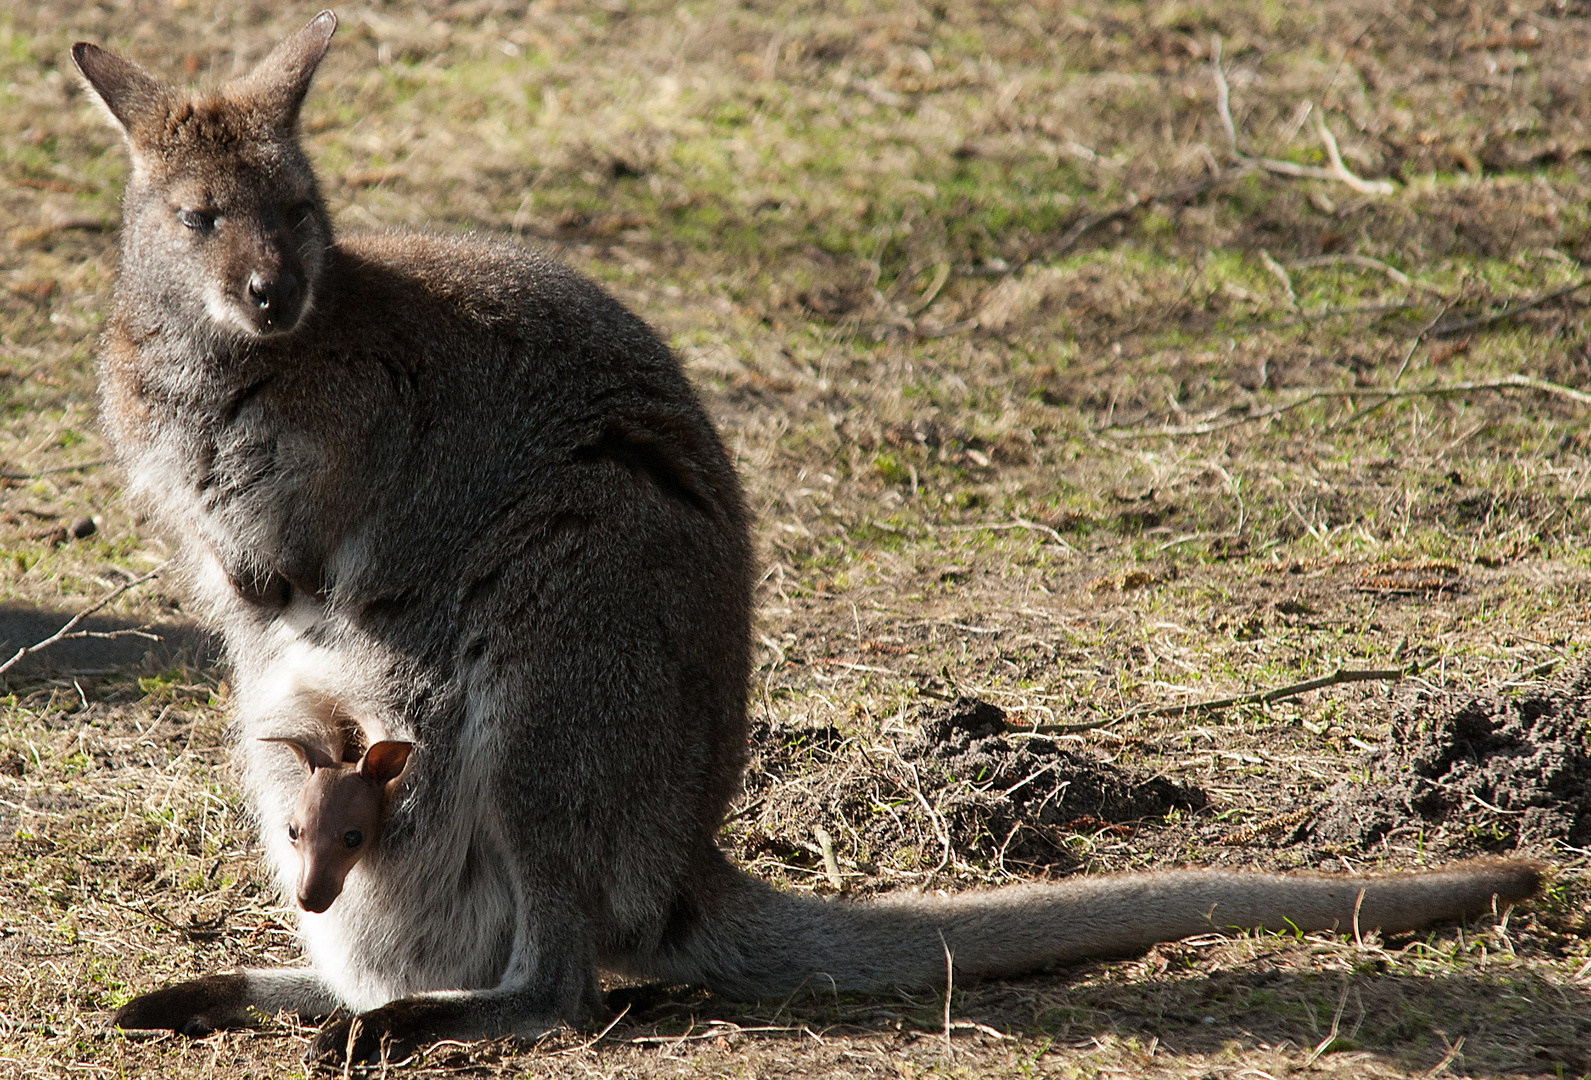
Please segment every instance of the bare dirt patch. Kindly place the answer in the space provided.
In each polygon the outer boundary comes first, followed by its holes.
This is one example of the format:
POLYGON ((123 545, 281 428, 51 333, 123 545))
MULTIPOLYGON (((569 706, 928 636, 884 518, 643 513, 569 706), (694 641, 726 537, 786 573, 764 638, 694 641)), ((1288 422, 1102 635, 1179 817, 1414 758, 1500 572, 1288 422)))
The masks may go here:
POLYGON ((1478 693, 1435 689, 1418 689, 1399 695, 1388 745, 1360 760, 1361 777, 1340 782, 1329 791, 1329 807, 1312 829, 1318 841, 1341 841, 1369 849, 1383 841, 1417 836, 1443 850, 1511 851, 1555 842, 1581 848, 1591 845, 1591 671, 1581 667, 1546 685, 1525 685, 1508 692, 1478 693))
POLYGON ((1099 833, 1131 836, 1149 819, 1162 819, 1170 810, 1199 811, 1209 801, 1200 789, 1063 748, 1053 739, 1009 725, 1003 709, 965 696, 952 702, 923 704, 907 724, 876 739, 845 738, 837 729, 775 726, 754 732, 754 743, 763 748, 748 774, 746 812, 755 812, 755 826, 737 842, 746 858, 775 855, 784 863, 812 873, 824 871, 822 842, 814 843, 813 825, 839 829, 848 865, 877 876, 880 854, 899 872, 929 878, 948 869, 992 875, 1068 872, 1082 865, 1067 836, 1099 833))

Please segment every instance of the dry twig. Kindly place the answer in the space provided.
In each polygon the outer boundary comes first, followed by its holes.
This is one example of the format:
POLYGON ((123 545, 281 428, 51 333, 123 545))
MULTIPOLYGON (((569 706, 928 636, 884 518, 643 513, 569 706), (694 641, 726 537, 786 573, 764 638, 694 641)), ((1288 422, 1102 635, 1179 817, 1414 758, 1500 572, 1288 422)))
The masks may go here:
POLYGON ((1267 704, 1296 697, 1311 691, 1337 685, 1371 681, 1397 681, 1417 673, 1430 664, 1415 664, 1391 669, 1352 669, 1340 668, 1329 675, 1272 689, 1182 705, 1170 705, 1130 711, 1121 719, 1155 716, 1183 715, 1190 712, 1205 713, 1248 704, 1267 704))
POLYGON ((1328 167, 1306 166, 1282 160, 1245 155, 1238 149, 1235 126, 1230 113, 1230 91, 1221 66, 1221 39, 1217 34, 1212 40, 1211 63, 1216 86, 1217 112, 1228 141, 1230 154, 1243 166, 1291 178, 1324 180, 1342 183, 1362 194, 1377 196, 1392 195, 1396 188, 1389 180, 1363 180, 1346 167, 1335 139, 1326 124, 1321 109, 1310 108, 1316 131, 1329 162, 1328 167))
POLYGON ((1536 297, 1507 306, 1512 298, 1504 301, 1505 307, 1501 310, 1485 315, 1453 320, 1436 325, 1427 332, 1434 337, 1450 336, 1489 326, 1578 291, 1591 285, 1591 278, 1581 278, 1574 282, 1536 297))
POLYGON ((1115 718, 1090 723, 1041 725, 1018 729, 1039 734, 1057 734, 1081 732, 1114 726, 1128 720, 1157 716, 1181 716, 1191 713, 1206 713, 1249 704, 1267 704, 1296 697, 1308 692, 1337 685, 1370 681, 1397 681, 1418 673, 1430 664, 1415 664, 1392 669, 1338 669, 1330 675, 1271 689, 1199 702, 1130 709, 1115 718))
POLYGON ((951 1016, 951 1010, 953 986, 953 953, 941 931, 940 935, 945 957, 946 981, 943 1015, 943 1036, 947 1051, 954 1053, 954 1047, 951 1036, 952 1027, 951 1016))
POLYGON ((845 883, 838 864, 833 837, 823 826, 815 826, 813 832, 819 843, 827 878, 837 891, 845 892, 845 883))
POLYGON ((1350 986, 1348 980, 1344 979, 1342 990, 1329 1030, 1325 1038, 1320 1041, 1307 1057, 1304 1063, 1306 1069, 1313 1067, 1318 1058, 1324 1054, 1338 1038, 1341 1018, 1343 1013, 1350 986))
POLYGON ((32 645, 21 648, 0 666, 0 675, 3 675, 24 658, 62 641, 92 637, 108 637, 123 633, 119 631, 108 632, 72 631, 85 619, 104 608, 131 589, 156 577, 164 570, 167 564, 163 563, 143 575, 125 583, 98 601, 74 615, 66 624, 53 634, 32 645))
POLYGON ((108 459, 99 459, 85 462, 45 469, 30 473, 0 471, 0 480, 19 482, 24 482, 55 475, 91 469, 108 463, 108 459))
POLYGON ((1338 253, 1311 257, 1294 260, 1287 264, 1290 268, 1305 269, 1339 265, 1348 265, 1378 271, 1396 284, 1406 288, 1415 289, 1446 300, 1447 295, 1434 285, 1410 277, 1395 267, 1381 260, 1362 255, 1349 253, 1338 253))
MULTIPOLYGON (((1398 398, 1451 396, 1475 392, 1515 389, 1532 389, 1583 405, 1591 405, 1591 393, 1521 373, 1495 380, 1467 381, 1405 389, 1392 388, 1358 388, 1351 390, 1325 390, 1313 391, 1291 402, 1255 413, 1224 420, 1138 431, 1110 428, 1100 430, 1118 438, 1133 438, 1159 436, 1180 436, 1209 434, 1244 424, 1272 419, 1313 402, 1328 399, 1383 398, 1374 408, 1398 398)), ((1366 413, 1361 413, 1350 419, 1356 419, 1366 413)))

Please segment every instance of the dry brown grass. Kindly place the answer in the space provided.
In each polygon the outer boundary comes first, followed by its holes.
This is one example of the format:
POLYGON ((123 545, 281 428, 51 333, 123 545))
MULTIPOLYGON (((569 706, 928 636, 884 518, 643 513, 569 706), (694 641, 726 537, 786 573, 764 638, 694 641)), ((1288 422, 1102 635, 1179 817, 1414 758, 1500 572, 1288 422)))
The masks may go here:
MULTIPOLYGON (((1574 284, 1591 252, 1587 12, 1579 5, 1313 3, 589 5, 438 0, 349 9, 307 111, 308 139, 343 227, 477 228, 524 235, 597 277, 671 338, 723 427, 757 507, 764 564, 754 702, 760 761, 725 840, 759 873, 796 888, 831 890, 815 828, 830 832, 847 889, 940 888, 1184 861, 1242 866, 1413 866, 1507 843, 1482 830, 1439 830, 1367 851, 1330 848, 1283 814, 1312 807, 1386 738, 1394 715, 1385 686, 1343 686, 1264 709, 1136 719, 1056 737, 1058 746, 1136 782, 1155 775, 1203 790, 1209 806, 1131 825, 1071 823, 1020 863, 989 856, 1001 799, 971 779, 902 768, 924 700, 970 693, 1028 724, 1109 722, 1127 711, 1420 659, 1436 688, 1530 682, 1583 656, 1591 583, 1588 406, 1571 393, 1518 387, 1445 392, 1522 376, 1585 394, 1591 386, 1583 290, 1463 333, 1420 338, 1421 330, 1574 284), (1240 150, 1313 168, 1325 163, 1305 102, 1322 112, 1354 173, 1395 183, 1390 197, 1252 171, 1234 175, 1208 59, 1219 34, 1240 150)), ((1583 1076, 1591 1074, 1586 852, 1530 837, 1521 849, 1564 867, 1547 897, 1508 919, 1407 940, 1212 936, 1010 984, 955 989, 947 1042, 942 995, 733 1004, 680 990, 636 1008, 606 1035, 435 1048, 410 1075, 538 1075, 1583 1076)), ((141 666, 60 652, 55 670, 12 675, 0 743, 0 1075, 295 1075, 306 1035, 285 1021, 198 1041, 135 1042, 104 1027, 116 1002, 172 977, 293 957, 289 918, 267 891, 224 753, 224 676, 188 638, 141 666)), ((227 77, 312 13, 232 0, 214 4, 61 1, 0 11, 0 385, 2 492, 0 586, 12 648, 164 558, 164 547, 117 502, 118 477, 106 456, 93 416, 92 340, 109 292, 123 156, 68 77, 71 41, 100 39, 167 74, 227 77), (48 530, 88 513, 100 520, 93 538, 54 545, 48 530)), ((110 625, 181 625, 181 598, 158 584, 130 592, 110 625)))

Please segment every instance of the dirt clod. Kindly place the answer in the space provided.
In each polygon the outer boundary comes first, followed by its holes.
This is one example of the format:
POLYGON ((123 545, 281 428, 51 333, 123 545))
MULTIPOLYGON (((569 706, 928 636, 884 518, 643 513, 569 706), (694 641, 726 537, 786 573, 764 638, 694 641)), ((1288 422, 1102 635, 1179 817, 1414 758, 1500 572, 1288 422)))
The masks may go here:
POLYGON ((1331 807, 1314 826, 1317 839, 1369 847, 1394 836, 1424 834, 1426 840, 1454 850, 1510 851, 1524 843, 1554 840, 1584 847, 1591 839, 1591 668, 1584 665, 1555 680, 1512 693, 1446 693, 1419 690, 1400 698, 1390 744, 1362 761, 1369 778, 1340 780, 1329 792, 1331 807))
POLYGON ((917 868, 954 869, 977 877, 995 867, 1032 872, 1080 865, 1066 837, 1080 833, 1131 833, 1140 822, 1164 816, 1174 809, 1198 810, 1208 802, 1202 790, 1157 777, 1146 779, 1134 771, 1063 748, 1051 738, 1011 728, 1000 707, 963 696, 953 702, 921 706, 915 715, 915 733, 877 739, 846 738, 833 727, 758 726, 752 741, 762 748, 748 778, 748 787, 764 789, 759 826, 742 839, 744 856, 772 855, 788 863, 816 865, 813 847, 804 835, 814 823, 841 823, 836 833, 854 838, 851 852, 863 863, 882 853, 905 849, 919 852, 917 868))
POLYGON ((1197 810, 1206 805, 1207 799, 1199 788, 1177 784, 1162 777, 1144 779, 1132 771, 1060 747, 1053 739, 1009 730, 1003 710, 989 703, 965 697, 947 705, 925 706, 920 713, 921 735, 901 748, 903 758, 928 766, 920 770, 926 779, 961 789, 946 801, 952 841, 958 850, 1044 865, 1074 862, 1064 855, 1062 834, 1134 823, 1163 816, 1174 809, 1197 810))

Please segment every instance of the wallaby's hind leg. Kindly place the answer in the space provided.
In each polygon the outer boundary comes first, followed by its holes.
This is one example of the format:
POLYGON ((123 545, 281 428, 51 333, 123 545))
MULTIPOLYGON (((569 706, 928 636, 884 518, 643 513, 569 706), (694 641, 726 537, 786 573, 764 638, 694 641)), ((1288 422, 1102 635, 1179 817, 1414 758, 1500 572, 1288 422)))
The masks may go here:
POLYGON ((475 1039, 511 1034, 529 1038, 566 1024, 585 1029, 607 1014, 599 989, 592 952, 568 940, 547 942, 543 954, 528 962, 520 949, 501 985, 491 990, 430 992, 393 1001, 355 1017, 335 1017, 317 1035, 305 1057, 310 1062, 332 1065, 402 1059, 421 1045, 441 1039, 475 1039))
POLYGON ((197 1038, 219 1028, 245 1026, 251 1022, 251 1013, 273 1014, 280 1011, 294 1012, 310 1020, 329 1015, 338 1004, 326 986, 312 971, 295 969, 267 969, 213 975, 174 984, 134 998, 115 1013, 114 1022, 120 1028, 138 1030, 169 1030, 197 1038))

